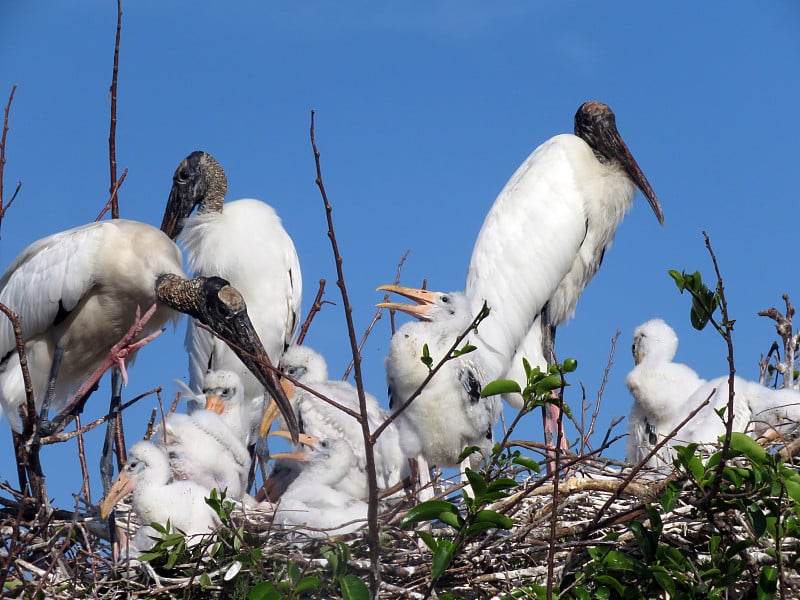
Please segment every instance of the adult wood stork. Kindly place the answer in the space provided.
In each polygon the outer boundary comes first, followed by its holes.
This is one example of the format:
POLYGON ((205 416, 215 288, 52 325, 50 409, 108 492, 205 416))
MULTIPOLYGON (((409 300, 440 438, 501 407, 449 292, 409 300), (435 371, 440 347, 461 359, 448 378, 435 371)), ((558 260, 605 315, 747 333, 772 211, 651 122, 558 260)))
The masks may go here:
MULTIPOLYGON (((157 309, 141 331, 143 335, 153 332, 183 312, 197 318, 223 337, 235 343, 247 366, 272 389, 278 378, 264 365, 268 360, 250 320, 242 297, 227 281, 217 277, 185 279, 179 248, 162 232, 149 225, 134 221, 117 219, 88 224, 55 234, 33 243, 18 256, 0 279, 0 301, 20 315, 28 363, 38 410, 48 384, 50 368, 57 350, 62 351, 52 406, 57 409, 63 406, 69 396, 102 362, 135 320, 138 308, 146 309, 155 304, 157 309)), ((11 323, 4 319, 0 323, 0 401, 14 430, 20 431, 19 409, 24 403, 25 391, 11 323)), ((287 428, 296 433, 296 423, 284 393, 280 394, 281 412, 287 411, 287 428)))
MULTIPOLYGON (((554 360, 553 344, 556 327, 572 316, 581 293, 597 271, 621 221, 631 205, 637 186, 647 198, 659 222, 663 224, 663 213, 657 197, 617 130, 614 113, 602 102, 590 101, 580 106, 574 118, 574 134, 557 135, 540 145, 520 166, 499 194, 485 219, 474 246, 465 287, 474 314, 485 300, 492 312, 482 325, 474 342, 489 380, 505 377, 524 383, 525 379, 521 356, 527 356, 533 366, 554 360)), ((509 400, 521 405, 521 397, 509 400)))
MULTIPOLYGON (((708 381, 701 379, 694 370, 684 364, 672 362, 678 346, 678 339, 673 329, 661 319, 653 319, 637 327, 634 333, 633 354, 636 365, 627 376, 626 384, 635 400, 629 418, 629 431, 626 456, 629 462, 637 464, 643 460, 653 447, 675 428, 694 410, 709 398, 709 403, 691 420, 648 462, 648 466, 657 467, 671 464, 673 446, 692 442, 712 443, 725 433, 725 423, 718 413, 727 407, 729 394, 728 375, 708 381)), ((734 380, 734 414, 733 431, 749 432, 754 437, 782 435, 796 429, 800 416, 800 392, 789 389, 775 390, 737 376, 734 380)))
MULTIPOLYGON (((357 498, 368 497, 365 448, 361 426, 355 417, 337 408, 311 392, 296 386, 291 400, 301 432, 320 438, 341 438, 351 447, 353 460, 347 473, 336 481, 334 487, 357 498)), ((309 347, 302 345, 293 345, 286 350, 281 359, 280 370, 295 381, 357 414, 360 409, 357 389, 349 382, 329 379, 327 365, 324 357, 309 347)), ((391 423, 378 438, 374 447, 374 454, 378 488, 387 489, 400 482, 404 471, 405 457, 401 449, 398 431, 391 423)), ((381 408, 375 397, 367 393, 365 397, 369 429, 374 431, 388 419, 386 412, 381 408)), ((262 425, 262 432, 266 431, 271 423, 269 414, 262 425)))
MULTIPOLYGON (((54 234, 31 244, 10 265, 0 280, 0 301, 20 315, 28 363, 38 412, 47 389, 50 369, 57 347, 63 350, 51 408, 59 410, 71 395, 107 356, 112 347, 128 330, 135 320, 137 306, 145 310, 156 302, 155 280, 164 273, 183 277, 181 254, 174 243, 158 229, 140 222, 118 219, 88 224, 54 234)), ((14 430, 22 432, 19 409, 25 400, 25 391, 11 323, 3 317, 0 323, 0 401, 14 430)), ((143 336, 153 332, 180 316, 167 306, 160 304, 142 331, 143 336)))
MULTIPOLYGON (((197 150, 185 158, 174 172, 173 184, 162 222, 162 229, 186 249, 188 271, 196 276, 218 275, 225 278, 240 291, 248 305, 250 317, 268 356, 277 365, 282 352, 297 336, 302 295, 302 280, 299 261, 294 245, 273 208, 260 200, 246 199, 223 203, 227 192, 227 181, 224 170, 211 154, 197 150), (196 206, 197 214, 190 216, 196 206)), ((243 381, 245 398, 263 397, 264 388, 229 348, 207 332, 190 325, 187 330, 186 345, 189 355, 190 388, 200 390, 207 369, 234 371, 243 381)), ((252 422, 254 435, 263 411, 263 405, 252 422)))
POLYGON ((210 493, 210 489, 192 481, 173 481, 168 457, 162 449, 147 441, 139 441, 130 448, 127 462, 99 506, 101 518, 106 518, 120 500, 132 492, 132 507, 141 524, 132 541, 133 548, 141 552, 152 548, 158 535, 148 524, 154 522, 164 524, 169 520, 173 529, 182 531, 188 536, 197 536, 210 533, 220 522, 216 514, 205 502, 210 493))
POLYGON ((309 537, 323 537, 351 533, 366 525, 368 505, 363 501, 341 490, 337 485, 341 478, 346 477, 354 460, 352 449, 345 439, 337 438, 320 439, 315 436, 302 435, 302 442, 314 448, 309 452, 286 453, 275 455, 278 459, 298 461, 301 466, 299 473, 280 498, 273 520, 277 524, 293 528, 309 537))
MULTIPOLYGON (((499 417, 501 406, 498 397, 480 398, 480 392, 488 380, 478 354, 468 353, 447 361, 406 408, 397 414, 396 421, 403 449, 407 456, 424 458, 419 470, 422 476, 427 472, 427 464, 445 467, 457 466, 459 456, 467 446, 477 446, 487 455, 493 446, 493 426, 499 417)), ((377 306, 403 311, 421 320, 404 323, 393 335, 385 362, 391 409, 396 413, 430 376, 430 369, 449 353, 457 337, 467 329, 475 316, 470 311, 470 300, 462 293, 444 293, 393 285, 383 285, 377 289, 394 292, 413 300, 414 304, 383 302, 377 306), (430 367, 421 359, 427 346, 430 367)), ((474 454, 471 458, 474 467, 477 458, 474 454)), ((475 334, 470 333, 470 343, 475 334)))

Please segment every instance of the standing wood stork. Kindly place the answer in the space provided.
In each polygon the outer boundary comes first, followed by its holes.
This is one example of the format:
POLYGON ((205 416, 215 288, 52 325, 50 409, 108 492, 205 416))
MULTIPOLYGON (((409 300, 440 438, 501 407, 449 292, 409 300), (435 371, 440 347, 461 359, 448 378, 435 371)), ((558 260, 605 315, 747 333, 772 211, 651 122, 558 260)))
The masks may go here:
MULTIPOLYGON (((127 331, 136 318, 138 308, 146 309, 155 304, 156 310, 142 330, 143 335, 153 332, 181 313, 190 314, 236 345, 245 362, 272 390, 279 380, 264 364, 268 359, 249 319, 243 298, 227 281, 217 277, 185 279, 179 248, 162 232, 149 225, 134 221, 118 219, 88 224, 55 234, 33 243, 18 256, 0 279, 0 301, 20 315, 28 363, 38 410, 48 384, 51 365, 59 350, 61 354, 52 407, 63 407, 68 397, 106 358, 114 345, 127 331)), ((20 431, 19 408, 24 404, 25 392, 11 324, 4 318, 0 324, 0 400, 14 430, 20 431)), ((296 420, 281 389, 280 410, 285 413, 289 430, 297 434, 296 420)), ((119 356, 108 363, 123 361, 119 356)))
MULTIPOLYGON (((368 497, 365 448, 361 426, 354 416, 346 413, 307 390, 295 386, 291 399, 301 432, 320 438, 341 438, 351 447, 353 460, 347 473, 336 481, 334 487, 357 498, 368 497)), ((292 345, 283 353, 280 365, 281 371, 300 384, 356 413, 360 410, 357 389, 349 382, 329 379, 327 365, 324 357, 309 347, 302 345, 292 345)), ((398 429, 390 424, 378 438, 374 447, 375 465, 379 489, 387 489, 400 482, 404 469, 405 457, 401 448, 398 429)), ((367 418, 371 432, 375 430, 389 418, 372 394, 366 394, 367 418)), ((271 415, 267 414, 261 428, 263 434, 271 424, 271 415)))
MULTIPOLYGON (((447 361, 415 398, 396 418, 402 447, 408 457, 417 457, 420 462, 421 488, 427 483, 428 465, 451 467, 459 465, 459 456, 467 446, 477 446, 487 455, 493 447, 493 426, 499 417, 502 408, 498 397, 480 398, 481 390, 488 381, 480 356, 472 352, 447 361)), ((429 377, 430 369, 422 360, 425 346, 434 367, 449 352, 457 337, 468 328, 473 318, 468 298, 462 293, 444 293, 393 285, 383 285, 377 289, 394 292, 413 300, 415 304, 380 302, 379 307, 400 310, 420 320, 405 323, 393 335, 385 362, 391 409, 396 413, 429 377)), ((469 460, 475 468, 479 459, 473 454, 469 460)))
MULTIPOLYGON (((173 184, 162 222, 162 229, 186 249, 188 270, 195 276, 217 275, 225 278, 240 291, 248 305, 250 317, 268 355, 274 364, 278 363, 281 353, 297 336, 302 295, 302 282, 299 261, 294 245, 273 208, 260 200, 246 199, 223 203, 227 190, 227 180, 223 169, 213 156, 197 150, 185 158, 174 172, 173 184), (196 206, 198 214, 190 216, 196 206)), ((233 371, 242 379, 245 399, 263 398, 264 388, 229 348, 207 332, 190 325, 187 329, 186 346, 189 353, 190 388, 200 390, 207 369, 233 371)), ((252 428, 253 438, 263 411, 263 403, 253 414, 252 428)))
MULTIPOLYGON (((145 310, 156 302, 155 282, 158 276, 168 273, 183 277, 181 256, 178 247, 158 229, 140 222, 117 219, 88 224, 54 234, 31 244, 10 265, 0 280, 0 301, 20 315, 28 363, 38 413, 47 389, 50 369, 57 347, 63 350, 51 408, 59 410, 71 395, 107 356, 112 347, 128 330, 135 319, 137 306, 145 310)), ((14 431, 22 432, 19 409, 25 400, 24 385, 11 322, 4 318, 0 322, 0 401, 14 431)), ((146 335, 159 329, 170 320, 177 320, 179 314, 160 303, 141 333, 146 335)))
POLYGON ((637 186, 648 200, 659 222, 663 224, 663 213, 657 197, 617 130, 614 113, 602 102, 589 101, 579 107, 574 120, 574 134, 557 135, 540 145, 520 166, 499 194, 485 219, 474 246, 467 276, 465 290, 475 314, 485 300, 492 312, 481 325, 475 344, 489 380, 505 377, 524 383, 525 378, 520 355, 527 356, 533 366, 555 361, 553 346, 556 327, 571 317, 581 293, 597 271, 621 221, 631 205, 637 186))
POLYGON ((346 477, 354 460, 352 449, 345 439, 337 438, 320 439, 315 436, 302 434, 301 440, 314 449, 310 451, 278 454, 274 458, 297 461, 301 467, 298 475, 282 495, 275 511, 273 523, 293 528, 309 537, 321 537, 351 533, 366 525, 368 505, 364 501, 341 490, 337 484, 342 478, 346 477))
POLYGON ((101 518, 105 519, 120 500, 132 492, 132 507, 141 524, 132 541, 133 549, 141 552, 149 550, 160 535, 148 524, 154 522, 164 524, 169 520, 173 529, 182 531, 188 536, 197 536, 209 533, 220 524, 218 516, 204 500, 210 493, 209 489, 193 481, 173 481, 168 457, 162 449, 147 441, 139 441, 130 448, 127 462, 99 506, 101 518))
MULTIPOLYGON (((725 433, 725 424, 719 413, 727 407, 729 394, 728 375, 708 381, 701 379, 694 370, 683 364, 672 362, 679 342, 674 330, 661 319, 653 319, 637 327, 634 333, 633 355, 636 365, 627 376, 626 383, 634 399, 629 421, 627 460, 635 465, 641 462, 654 446, 675 428, 694 410, 710 397, 709 403, 691 420, 648 462, 648 466, 658 467, 671 464, 673 446, 691 443, 712 443, 725 433)), ((789 389, 775 390, 737 376, 734 380, 734 431, 750 433, 754 437, 772 437, 792 433, 800 420, 800 392, 789 389)))

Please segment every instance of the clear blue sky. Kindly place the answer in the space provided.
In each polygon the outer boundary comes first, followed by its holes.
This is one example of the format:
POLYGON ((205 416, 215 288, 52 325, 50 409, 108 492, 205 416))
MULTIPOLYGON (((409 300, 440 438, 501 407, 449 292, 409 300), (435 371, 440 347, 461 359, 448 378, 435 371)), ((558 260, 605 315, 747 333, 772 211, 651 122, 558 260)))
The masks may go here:
MULTIPOLYGON (((361 2, 177 2, 126 0, 124 4, 116 143, 119 170, 130 169, 120 192, 122 216, 159 225, 176 164, 195 148, 212 152, 228 172, 229 198, 256 197, 274 205, 295 242, 301 259, 307 312, 321 278, 328 279, 327 298, 338 302, 316 318, 307 342, 327 356, 332 375, 344 372, 349 348, 308 134, 311 109, 317 110, 317 138, 359 336, 375 314, 376 286, 393 280, 399 258, 409 249, 402 282, 447 290, 462 289, 474 239, 496 194, 527 155, 549 136, 571 131, 574 112, 585 99, 603 100, 615 111, 619 128, 663 203, 666 222, 661 228, 639 194, 598 274, 585 291, 573 320, 558 331, 557 352, 579 360, 578 376, 590 401, 596 398, 615 331, 622 331, 602 405, 599 436, 613 417, 626 415, 632 402, 623 381, 632 364, 629 347, 634 327, 657 315, 674 325, 682 341, 677 357, 708 378, 726 373, 725 346, 715 333, 690 329, 688 297, 680 296, 666 272, 671 268, 714 273, 700 233, 707 230, 720 262, 735 328, 736 361, 741 376, 756 378, 758 360, 776 336, 771 322, 755 313, 782 304, 781 293, 800 303, 796 282, 796 144, 800 134, 796 107, 800 92, 800 7, 792 0, 769 2, 582 3, 482 2, 459 0, 403 3, 361 2)), ((6 198, 20 179, 23 189, 1 226, 0 261, 5 267, 28 244, 45 235, 93 220, 108 198, 109 97, 116 16, 114 1, 55 2, 6 0, 0 6, 0 103, 4 106, 13 83, 19 85, 12 107, 5 174, 6 198)), ((132 370, 127 398, 162 384, 172 396, 172 379, 186 374, 182 323, 143 351, 132 370)), ((63 506, 81 486, 74 446, 43 450, 49 490, 63 506)), ((390 336, 388 317, 373 330, 363 354, 367 388, 386 403, 383 362, 390 336)), ((128 442, 138 440, 154 401, 147 400, 126 415, 128 442)), ((0 427, 0 478, 16 481, 10 437, 6 426, 0 427)), ((109 395, 105 385, 86 409, 92 418, 102 414, 109 395)), ((518 436, 541 440, 540 418, 531 415, 518 436)), ((89 463, 95 473, 101 433, 90 435, 89 463)), ((580 389, 575 380, 566 397, 575 410, 580 404, 580 389)), ((616 458, 625 454, 622 440, 608 454, 616 458)), ((95 478, 93 497, 101 495, 95 478)))

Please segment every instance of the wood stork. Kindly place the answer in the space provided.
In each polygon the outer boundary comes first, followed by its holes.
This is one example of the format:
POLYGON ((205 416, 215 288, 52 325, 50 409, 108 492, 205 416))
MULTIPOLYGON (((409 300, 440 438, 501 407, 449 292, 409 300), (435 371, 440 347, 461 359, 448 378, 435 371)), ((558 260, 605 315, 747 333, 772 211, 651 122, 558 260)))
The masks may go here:
POLYGON ((139 441, 130 448, 127 462, 99 506, 101 518, 105 519, 120 500, 132 492, 132 507, 141 524, 132 541, 133 548, 141 552, 151 549, 159 535, 148 524, 154 522, 164 524, 169 520, 173 529, 182 531, 188 536, 197 536, 209 533, 220 524, 218 516, 205 502, 210 493, 210 489, 192 481, 173 481, 168 457, 162 449, 147 441, 139 441))
MULTIPOLYGON (((357 498, 364 498, 368 496, 365 449, 361 426, 355 418, 310 392, 295 386, 291 400, 301 432, 320 438, 339 438, 345 440, 352 450, 353 461, 348 472, 337 480, 334 487, 357 498)), ((302 345, 292 345, 283 353, 280 365, 280 370, 302 385, 352 411, 358 413, 360 409, 357 389, 349 382, 329 379, 327 365, 324 357, 309 347, 302 345)), ((378 487, 386 490, 401 481, 404 469, 405 457, 401 448, 398 430, 391 423, 378 438, 374 447, 374 453, 378 487)), ((389 418, 372 394, 366 394, 367 419, 372 432, 389 418)), ((266 415, 261 432, 269 429, 270 417, 266 415)))
MULTIPOLYGON (((694 370, 684 364, 672 362, 679 341, 673 329, 661 319, 653 319, 637 327, 634 333, 633 355, 636 365, 627 376, 626 383, 634 399, 629 421, 627 460, 635 465, 641 462, 654 446, 675 428, 694 410, 710 397, 709 403, 691 420, 648 462, 648 466, 658 467, 671 464, 673 446, 691 443, 712 443, 725 433, 725 423, 718 413, 727 407, 729 394, 728 375, 708 381, 700 378, 694 370)), ((734 431, 747 432, 756 437, 773 437, 790 433, 800 420, 800 392, 789 389, 775 390, 737 376, 734 380, 734 431)))
MULTIPOLYGON (((260 200, 246 199, 223 203, 227 190, 227 181, 224 170, 211 154, 197 150, 185 158, 174 172, 173 184, 162 222, 162 229, 186 249, 188 271, 197 276, 217 275, 225 278, 240 291, 248 305, 250 317, 268 356, 275 365, 286 346, 293 342, 297 334, 302 295, 302 280, 299 261, 294 245, 273 208, 260 200), (196 206, 197 214, 190 216, 196 206)), ((245 398, 263 397, 264 388, 229 348, 207 332, 190 325, 187 329, 186 346, 189 353, 190 388, 200 390, 207 369, 234 371, 243 381, 245 398)), ((263 409, 262 405, 252 423, 253 440, 263 409)))
POLYGON ((312 447, 312 451, 279 454, 274 457, 284 460, 296 460, 301 466, 300 472, 282 495, 275 511, 273 522, 286 527, 291 527, 309 537, 322 537, 347 534, 358 530, 366 525, 368 505, 364 501, 341 490, 337 485, 342 478, 347 477, 354 458, 350 444, 342 438, 320 438, 303 434, 301 440, 312 447))
MULTIPOLYGON (((186 280, 179 249, 163 232, 149 225, 134 221, 117 219, 88 224, 55 234, 33 243, 18 256, 0 279, 0 301, 20 315, 26 350, 37 406, 41 406, 56 349, 63 351, 55 389, 53 408, 62 407, 70 394, 107 356, 111 348, 127 331, 136 318, 137 307, 147 308, 155 303, 157 309, 142 330, 143 335, 153 332, 183 312, 198 318, 222 336, 238 345, 248 365, 272 386, 278 380, 259 362, 268 360, 250 322, 242 296, 224 280, 216 277, 186 280)), ((26 397, 11 324, 5 318, 0 324, 0 400, 13 428, 20 432, 19 409, 26 397)), ((288 428, 297 432, 292 411, 286 419, 288 428)), ((280 404, 283 412, 288 405, 284 394, 280 404)))
MULTIPOLYGON (((502 189, 486 217, 475 243, 468 271, 465 290, 475 314, 485 300, 491 310, 474 341, 489 380, 505 377, 524 383, 525 377, 520 354, 527 356, 533 366, 544 367, 546 361, 554 362, 553 345, 556 327, 571 317, 581 294, 598 269, 620 223, 631 205, 637 186, 648 200, 659 222, 663 224, 663 213, 657 197, 617 130, 614 113, 602 102, 590 101, 580 106, 575 115, 574 134, 557 135, 540 145, 521 165, 502 189)), ((509 400, 521 405, 521 397, 509 400)))
POLYGON ((232 371, 220 370, 208 370, 204 376, 202 394, 196 395, 192 394, 187 397, 188 410, 190 414, 198 410, 208 410, 218 414, 220 418, 231 430, 237 438, 247 447, 255 440, 250 440, 250 424, 253 418, 253 414, 260 408, 261 399, 246 400, 244 396, 244 388, 240 377, 232 371))
MULTIPOLYGON (((181 256, 178 247, 158 229, 140 222, 118 219, 88 224, 54 234, 31 244, 10 265, 0 280, 0 301, 20 315, 26 351, 38 412, 47 388, 50 369, 57 347, 63 350, 51 408, 60 409, 71 395, 107 356, 112 347, 128 330, 134 321, 138 306, 145 310, 156 302, 155 280, 164 273, 183 277, 181 256)), ((24 386, 11 323, 3 317, 0 327, 0 401, 14 431, 22 432, 19 409, 25 400, 24 386)), ((179 315, 167 306, 160 304, 141 333, 146 335, 159 329, 170 320, 177 320, 179 315)))
MULTIPOLYGON (((408 457, 421 457, 420 472, 422 479, 428 472, 427 464, 445 467, 457 466, 459 456, 467 446, 478 446, 486 456, 493 447, 493 426, 499 417, 502 408, 498 397, 481 398, 480 393, 487 380, 484 368, 477 353, 468 353, 447 361, 406 409, 396 415, 402 448, 408 457)), ((462 293, 444 293, 393 285, 383 285, 377 289, 394 292, 413 300, 414 304, 383 302, 377 306, 403 311, 421 320, 404 323, 393 335, 385 362, 391 409, 395 412, 415 393, 429 376, 430 368, 422 360, 425 346, 434 367, 449 352, 457 337, 468 328, 473 319, 468 298, 462 293)), ((474 468, 479 458, 473 454, 470 459, 474 468)))
POLYGON ((221 491, 226 490, 227 496, 235 500, 241 500, 246 493, 249 473, 250 455, 241 439, 226 424, 219 415, 211 410, 197 410, 190 414, 174 413, 167 417, 156 439, 156 443, 167 451, 172 470, 176 479, 194 481, 208 488, 216 488, 221 491))

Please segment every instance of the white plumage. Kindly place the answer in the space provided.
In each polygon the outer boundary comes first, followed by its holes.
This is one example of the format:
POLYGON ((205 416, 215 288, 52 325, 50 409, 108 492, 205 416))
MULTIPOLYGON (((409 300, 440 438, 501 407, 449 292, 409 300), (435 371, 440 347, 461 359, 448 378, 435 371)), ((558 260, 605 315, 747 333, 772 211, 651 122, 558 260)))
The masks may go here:
MULTIPOLYGON (((725 433, 725 424, 717 412, 727 407, 729 394, 728 375, 709 381, 702 380, 693 369, 683 364, 672 362, 678 346, 678 339, 673 329, 660 319, 653 319, 637 327, 634 333, 633 355, 636 365, 627 376, 626 384, 635 400, 629 418, 629 432, 626 455, 628 461, 635 464, 643 460, 655 444, 668 434, 705 400, 710 397, 709 403, 670 440, 649 462, 648 466, 662 466, 671 464, 673 446, 691 443, 712 443, 725 433)), ((792 432, 800 419, 800 392, 788 389, 775 390, 737 376, 734 380, 734 431, 746 432, 754 437, 784 435, 792 432)))
MULTIPOLYGON (((493 444, 492 426, 499 417, 501 408, 499 399, 495 397, 480 399, 480 392, 488 380, 480 356, 473 352, 447 361, 409 406, 396 417, 403 451, 410 457, 422 456, 429 464, 445 467, 458 465, 458 455, 468 446, 478 445, 487 455, 493 444)), ((444 357, 460 334, 465 331, 475 316, 470 311, 470 303, 464 294, 432 292, 399 286, 388 285, 379 287, 415 300, 417 304, 379 303, 381 307, 402 310, 422 320, 405 323, 393 335, 385 362, 391 409, 396 412, 429 376, 430 370, 422 361, 423 349, 426 344, 433 368, 444 357)), ((472 342, 475 335, 471 332, 458 348, 472 342)))
POLYGON ((101 517, 105 518, 120 500, 132 492, 132 507, 141 525, 132 541, 134 549, 141 551, 149 550, 155 543, 150 537, 159 535, 147 524, 154 522, 164 524, 169 520, 173 529, 183 531, 188 537, 209 533, 220 523, 217 514, 204 502, 210 493, 209 489, 192 481, 173 481, 167 456, 162 449, 147 441, 139 441, 130 448, 126 464, 100 505, 101 517))
MULTIPOLYGON (((533 366, 545 367, 556 326, 572 316, 581 293, 597 271, 620 223, 632 203, 637 185, 647 198, 661 223, 663 219, 660 203, 617 131, 613 112, 601 102, 586 102, 575 114, 575 135, 565 134, 555 136, 542 144, 523 162, 499 194, 485 219, 474 246, 465 287, 474 314, 486 300, 492 312, 481 326, 475 342, 488 380, 506 377, 525 383, 521 358, 526 356, 533 366)), ((518 396, 508 399, 515 405, 521 405, 522 399, 518 396)))
MULTIPOLYGON (((128 330, 134 321, 137 307, 144 313, 156 300, 155 282, 160 275, 169 273, 183 276, 181 255, 174 243, 158 229, 140 222, 118 219, 87 224, 52 235, 29 245, 7 269, 0 281, 0 301, 20 315, 27 356, 38 410, 43 400, 56 345, 64 350, 56 385, 53 408, 58 409, 108 355, 110 349, 128 330)), ((3 317, 0 321, 0 401, 13 428, 21 432, 18 410, 26 398, 11 323, 3 317)), ((143 336, 155 331, 179 314, 160 303, 158 308, 143 330, 143 336)))
MULTIPOLYGON (((306 390, 296 387, 291 401, 302 432, 321 438, 342 438, 352 449, 353 461, 348 472, 335 483, 334 487, 358 498, 365 498, 368 494, 365 450, 361 425, 351 416, 306 390)), ((329 379, 327 365, 323 356, 306 346, 295 345, 288 348, 281 359, 280 367, 283 372, 320 394, 355 412, 360 411, 357 389, 349 382, 329 379)), ((400 481, 406 462, 400 444, 398 429, 390 424, 382 433, 374 447, 374 454, 378 485, 379 489, 387 489, 400 481)), ((370 431, 374 431, 389 417, 371 394, 365 393, 367 415, 370 431)))
POLYGON ((294 528, 310 537, 321 537, 351 533, 366 525, 368 507, 365 502, 339 489, 336 484, 347 475, 354 458, 350 445, 344 439, 329 438, 314 441, 315 448, 309 452, 284 455, 299 461, 302 467, 298 475, 282 495, 275 512, 273 523, 294 528))
MULTIPOLYGON (((175 172, 173 187, 161 227, 174 238, 184 228, 177 241, 186 249, 188 270, 195 275, 217 275, 225 278, 240 291, 246 302, 251 320, 271 361, 276 365, 283 350, 296 338, 302 297, 302 280, 299 261, 294 245, 273 208, 259 200, 247 199, 223 203, 227 190, 227 183, 223 169, 210 154, 198 151, 185 158, 175 172), (199 205, 198 213, 189 217, 194 207, 199 205)), ((243 380, 245 400, 262 397, 265 389, 224 343, 205 331, 191 325, 187 330, 186 345, 189 356, 190 388, 200 390, 207 369, 233 371, 243 380)), ((261 405, 252 423, 253 437, 263 410, 261 405)))
POLYGON ((156 442, 160 446, 167 452, 175 479, 195 481, 205 487, 226 490, 226 496, 240 501, 246 493, 250 461, 250 456, 244 444, 217 414, 211 410, 201 409, 189 414, 176 413, 168 416, 156 442))

